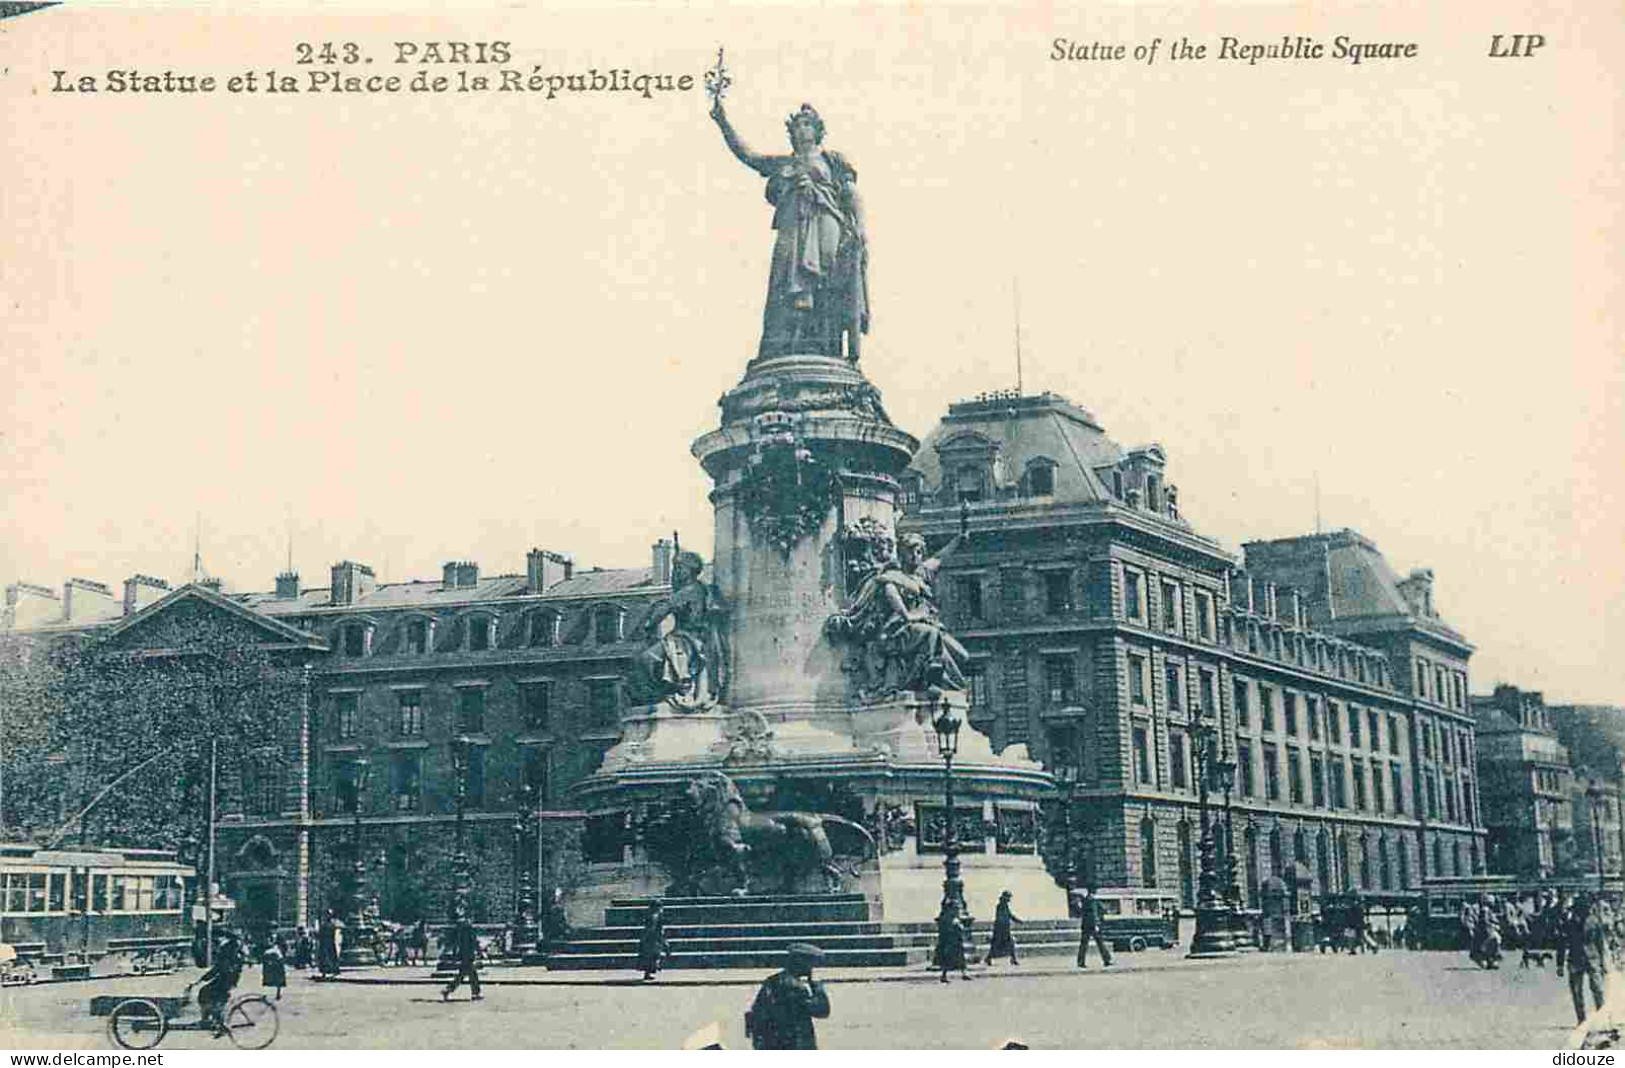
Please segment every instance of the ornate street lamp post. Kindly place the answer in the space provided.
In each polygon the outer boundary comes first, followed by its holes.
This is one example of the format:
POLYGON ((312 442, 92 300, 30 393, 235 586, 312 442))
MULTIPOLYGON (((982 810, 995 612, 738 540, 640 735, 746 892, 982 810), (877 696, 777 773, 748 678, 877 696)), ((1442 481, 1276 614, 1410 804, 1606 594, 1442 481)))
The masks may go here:
POLYGON ((1073 765, 1065 764, 1055 767, 1053 774, 1059 788, 1060 802, 1060 821, 1061 835, 1059 845, 1059 855, 1056 862, 1058 876, 1063 887, 1069 894, 1076 887, 1078 876, 1072 826, 1072 810, 1076 792, 1077 770, 1073 765))
POLYGON ((364 911, 367 882, 367 866, 363 856, 363 842, 361 824, 362 805, 370 776, 370 762, 362 757, 351 762, 354 795, 352 802, 352 837, 353 859, 346 913, 346 921, 350 924, 352 945, 357 939, 364 911))
POLYGON ((1231 799, 1238 767, 1236 759, 1228 755, 1216 757, 1213 761, 1214 786, 1223 796, 1224 837, 1225 847, 1221 870, 1222 874, 1223 896, 1229 912, 1229 925, 1236 950, 1243 950, 1255 948, 1250 925, 1244 918, 1242 894, 1238 876, 1238 865, 1235 851, 1233 815, 1231 799))
POLYGON ((513 954, 521 957, 533 952, 536 942, 534 856, 527 848, 531 843, 532 834, 536 829, 535 794, 531 785, 525 782, 519 791, 513 828, 514 840, 514 862, 516 870, 513 954))
POLYGON ((468 742, 461 737, 453 741, 452 755, 453 759, 455 810, 455 851, 452 858, 453 887, 449 915, 453 923, 467 915, 467 901, 470 891, 470 864, 466 849, 465 807, 466 803, 468 764, 468 742))
POLYGON ((1195 930, 1187 956, 1193 958, 1214 958, 1234 955, 1235 947, 1229 924, 1229 913, 1220 898, 1216 865, 1214 836, 1216 825, 1210 818, 1208 795, 1213 783, 1217 732, 1212 723, 1203 717, 1193 730, 1199 790, 1199 806, 1201 830, 1199 853, 1200 868, 1195 930))
POLYGON ((957 750, 957 739, 962 720, 957 710, 945 700, 939 692, 933 691, 928 698, 928 709, 936 710, 932 722, 937 741, 939 754, 943 757, 945 766, 945 793, 947 816, 944 840, 944 865, 943 902, 951 905, 956 915, 962 918, 967 915, 963 884, 960 877, 959 846, 953 784, 952 763, 957 750))

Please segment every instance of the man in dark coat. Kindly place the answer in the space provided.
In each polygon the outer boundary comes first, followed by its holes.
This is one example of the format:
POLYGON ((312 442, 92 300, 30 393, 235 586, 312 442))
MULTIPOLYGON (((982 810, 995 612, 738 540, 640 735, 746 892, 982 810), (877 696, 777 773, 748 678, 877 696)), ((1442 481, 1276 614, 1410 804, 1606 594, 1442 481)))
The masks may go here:
POLYGON ((663 903, 657 900, 651 904, 640 939, 639 948, 639 967, 644 971, 644 981, 652 981, 663 966, 669 951, 669 946, 665 933, 663 903))
POLYGON ((1577 898, 1572 911, 1564 918, 1559 934, 1557 950, 1557 974, 1562 976, 1566 967, 1577 1023, 1584 1023, 1587 1016, 1584 986, 1589 985, 1595 1007, 1601 1007, 1604 999, 1603 973, 1607 970, 1607 933, 1595 911, 1588 895, 1582 894, 1577 898))
POLYGON ((339 925, 334 911, 330 908, 324 914, 319 924, 317 941, 318 969, 322 976, 334 976, 340 973, 340 960, 339 925))
POLYGON ((1087 955, 1090 942, 1092 938, 1102 957, 1104 965, 1108 967, 1114 962, 1109 944, 1101 937, 1104 917, 1101 905, 1090 889, 1086 887, 1081 892, 1080 914, 1081 922, 1081 935, 1077 958, 1078 967, 1087 969, 1087 955))
POLYGON ((216 1038, 226 1034, 224 1014, 232 992, 239 982, 246 962, 242 947, 235 933, 228 928, 217 934, 212 966, 196 981, 199 986, 197 1000, 205 1022, 212 1024, 216 1038))
POLYGON ((458 971, 452 982, 442 990, 442 1001, 447 1000, 465 978, 469 981, 473 1001, 482 1000, 481 985, 476 964, 479 949, 477 935, 471 923, 463 916, 459 915, 449 935, 452 953, 457 963, 458 971))
POLYGON ((992 930, 990 947, 984 963, 991 966, 995 957, 1008 956, 1012 964, 1019 964, 1013 933, 1013 925, 1024 922, 1013 915, 1010 904, 1012 897, 1011 891, 1006 890, 1001 893, 996 909, 992 930))
POLYGON ((789 947, 787 967, 763 982, 745 1020, 746 1032, 756 1050, 818 1049, 813 1019, 829 1018, 830 1006, 824 987, 812 978, 813 965, 824 958, 819 947, 796 942, 789 947))

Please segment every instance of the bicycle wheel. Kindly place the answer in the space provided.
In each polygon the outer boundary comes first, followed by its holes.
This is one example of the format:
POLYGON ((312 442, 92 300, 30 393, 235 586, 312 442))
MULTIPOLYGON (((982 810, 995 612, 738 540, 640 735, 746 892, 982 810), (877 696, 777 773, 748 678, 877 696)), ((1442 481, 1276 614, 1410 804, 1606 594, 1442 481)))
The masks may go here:
POLYGON ((246 995, 236 1000, 228 1009, 225 1019, 229 1037, 233 1044, 241 1049, 264 1049, 273 1042, 279 1030, 279 1019, 277 1010, 270 1000, 260 995, 246 995))
POLYGON ((119 1002, 109 1016, 107 1027, 108 1035, 116 1045, 126 1049, 143 1050, 152 1048, 162 1041, 168 1029, 168 1022, 157 1003, 147 999, 131 998, 119 1002))

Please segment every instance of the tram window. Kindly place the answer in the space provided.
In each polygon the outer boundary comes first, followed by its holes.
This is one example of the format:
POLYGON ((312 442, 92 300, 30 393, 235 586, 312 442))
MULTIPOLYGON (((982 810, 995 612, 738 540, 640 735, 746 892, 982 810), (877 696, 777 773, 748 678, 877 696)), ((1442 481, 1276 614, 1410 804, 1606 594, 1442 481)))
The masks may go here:
POLYGON ((92 911, 100 913, 108 911, 108 876, 99 874, 94 876, 92 886, 92 911))
POLYGON ((1136 899, 1136 911, 1141 914, 1158 916, 1162 915, 1162 900, 1155 898, 1136 899))
POLYGON ((49 882, 48 911, 58 913, 64 911, 65 903, 66 873, 50 873, 49 882))
POLYGON ((47 873, 31 873, 27 876, 28 882, 28 912, 46 912, 47 890, 47 873))
POLYGON ((111 893, 111 911, 126 911, 126 885, 127 877, 122 875, 113 875, 111 893))
POLYGON ((0 889, 4 890, 3 897, 0 897, 0 903, 6 913, 21 913, 26 911, 26 898, 27 894, 26 875, 19 873, 0 876, 0 889))
POLYGON ((77 913, 84 913, 86 906, 86 887, 88 872, 73 872, 71 879, 71 892, 72 910, 77 913))
POLYGON ((1122 901, 1118 899, 1098 899, 1101 905, 1103 915, 1111 915, 1113 916, 1122 914, 1122 901))

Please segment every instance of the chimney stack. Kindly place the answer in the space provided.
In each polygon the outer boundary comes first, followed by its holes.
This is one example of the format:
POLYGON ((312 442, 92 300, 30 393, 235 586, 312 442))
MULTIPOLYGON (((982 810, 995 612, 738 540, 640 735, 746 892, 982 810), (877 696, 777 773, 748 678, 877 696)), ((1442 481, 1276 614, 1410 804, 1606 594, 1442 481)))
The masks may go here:
POLYGON ((335 605, 348 605, 353 604, 371 594, 376 586, 374 572, 369 566, 346 560, 332 566, 331 573, 330 602, 335 605))
POLYGON ((1434 608, 1433 595, 1434 571, 1426 568, 1412 569, 1405 579, 1398 583, 1398 587, 1412 613, 1423 618, 1436 618, 1437 614, 1434 608))
POLYGON ((442 588, 447 590, 472 588, 479 583, 479 568, 476 563, 465 561, 448 561, 443 566, 442 588))
POLYGON ((652 545, 652 561, 651 582, 656 585, 668 585, 672 582, 673 554, 673 544, 669 539, 661 538, 652 545))
POLYGON ((6 586, 4 629, 22 629, 57 621, 62 618, 62 605, 58 594, 50 588, 30 583, 19 582, 6 586))
POLYGON ((568 560, 559 554, 533 547, 526 555, 527 593, 541 593, 568 577, 568 560))
POLYGON ((63 595, 64 613, 63 618, 65 622, 74 622, 94 618, 104 618, 111 614, 107 610, 118 603, 111 589, 103 583, 76 578, 65 581, 63 595))
POLYGON ((123 598, 123 614, 127 616, 138 611, 162 597, 170 588, 168 583, 163 580, 143 574, 136 574, 125 580, 123 598))
POLYGON ((290 570, 276 575, 275 594, 277 600, 295 600, 299 598, 301 591, 299 573, 290 570))

